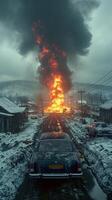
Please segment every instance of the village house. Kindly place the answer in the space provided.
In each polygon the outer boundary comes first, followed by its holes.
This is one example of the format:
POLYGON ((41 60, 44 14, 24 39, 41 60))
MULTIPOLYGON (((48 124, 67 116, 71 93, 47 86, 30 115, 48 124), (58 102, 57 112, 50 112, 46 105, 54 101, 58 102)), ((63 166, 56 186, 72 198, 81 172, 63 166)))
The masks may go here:
POLYGON ((100 117, 99 117, 101 121, 107 122, 108 123, 112 123, 112 101, 108 101, 106 102, 100 106, 100 117))
POLYGON ((4 97, 1 97, 0 100, 0 132, 10 132, 12 133, 19 132, 23 126, 25 122, 26 120, 27 122, 27 113, 25 108, 24 107, 20 107, 8 99, 4 97))

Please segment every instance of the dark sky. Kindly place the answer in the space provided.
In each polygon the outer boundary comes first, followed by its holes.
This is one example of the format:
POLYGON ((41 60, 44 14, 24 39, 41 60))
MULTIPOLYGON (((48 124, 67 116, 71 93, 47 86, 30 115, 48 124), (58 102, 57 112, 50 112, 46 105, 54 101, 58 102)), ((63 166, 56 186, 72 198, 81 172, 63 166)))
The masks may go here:
MULTIPOLYGON (((111 40, 112 26, 111 13, 112 1, 110 0, 105 1, 101 0, 100 6, 98 8, 96 2, 92 0, 72 0, 72 8, 68 5, 67 0, 53 1, 60 4, 59 5, 54 3, 53 11, 48 14, 49 6, 46 12, 40 13, 38 6, 39 4, 41 9, 46 10, 46 6, 43 7, 42 2, 46 2, 43 0, 32 1, 28 0, 19 0, 21 1, 13 0, 0 0, 0 43, 1 41, 0 50, 0 76, 1 80, 21 79, 36 76, 35 72, 38 64, 38 61, 34 52, 35 46, 33 35, 31 29, 32 23, 40 18, 41 18, 45 25, 46 29, 44 34, 49 42, 56 41, 64 49, 70 54, 74 57, 78 54, 79 60, 76 67, 77 71, 75 78, 80 81, 88 81, 93 80, 105 72, 106 70, 111 68, 112 60, 111 51, 112 53, 112 38, 111 40), (81 56, 83 54, 89 49, 89 53, 87 55, 81 56), (79 10, 78 12, 76 8, 76 3, 79 10), (64 9, 62 8, 64 3, 64 9), (56 13, 53 13, 55 9, 56 13), (89 12, 93 10, 95 12, 89 12), (37 6, 36 2, 39 3, 37 6), (56 24, 52 23, 55 21, 56 24), (63 2, 61 4, 58 2, 63 2), (33 5, 32 2, 35 2, 33 5), (62 19, 61 16, 61 12, 62 14, 62 19), (61 19, 59 23, 60 17, 61 19)), ((72 63, 72 68, 76 69, 75 68, 73 62, 72 63)))
POLYGON ((7 27, 12 31, 17 32, 20 39, 19 45, 19 49, 22 54, 26 54, 30 51, 34 49, 34 40, 32 32, 32 27, 35 22, 38 24, 39 21, 42 27, 41 34, 49 44, 55 44, 65 51, 69 54, 84 54, 87 50, 90 45, 92 36, 86 22, 85 18, 92 10, 98 6, 97 0, 85 0, 85 1, 85 5, 82 0, 44 0, 0 0, 0 21, 7 27))

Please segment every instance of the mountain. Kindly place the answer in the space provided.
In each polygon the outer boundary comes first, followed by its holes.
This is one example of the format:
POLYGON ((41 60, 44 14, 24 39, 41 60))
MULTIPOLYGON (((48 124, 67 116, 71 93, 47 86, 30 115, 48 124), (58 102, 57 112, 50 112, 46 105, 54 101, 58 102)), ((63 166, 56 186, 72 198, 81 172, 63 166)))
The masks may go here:
MULTIPOLYGON (((18 80, 14 80, 16 81, 12 81, 0 82, 0 96, 8 96, 6 97, 13 96, 11 97, 19 96, 34 97, 38 94, 40 87, 39 82, 37 81, 18 80)), ((112 88, 111 86, 97 85, 86 83, 82 83, 74 82, 73 85, 73 90, 79 90, 83 89, 84 90, 88 93, 103 93, 104 95, 108 95, 112 96, 112 88)))
POLYGON ((14 80, 16 81, 12 81, 0 82, 0 96, 8 96, 6 97, 13 96, 11 97, 19 96, 34 97, 36 94, 37 96, 37 94, 39 90, 39 83, 37 81, 33 81, 19 80, 14 80))

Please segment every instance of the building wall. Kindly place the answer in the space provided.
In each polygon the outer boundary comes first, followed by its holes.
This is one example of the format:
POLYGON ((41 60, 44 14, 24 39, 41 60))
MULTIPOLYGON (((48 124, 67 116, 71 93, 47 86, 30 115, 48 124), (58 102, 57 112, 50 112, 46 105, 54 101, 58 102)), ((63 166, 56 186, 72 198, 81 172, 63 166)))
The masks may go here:
POLYGON ((4 109, 4 108, 0 106, 0 112, 7 113, 8 113, 8 111, 4 109))
POLYGON ((11 132, 12 130, 12 117, 10 116, 0 115, 0 132, 11 132))
POLYGON ((107 109, 109 110, 103 109, 101 107, 100 112, 100 120, 108 123, 112 123, 112 109, 107 109))
POLYGON ((17 113, 15 114, 13 115, 15 116, 9 116, 1 115, 0 113, 0 132, 11 132, 13 133, 18 132, 23 128, 24 124, 27 120, 27 114, 25 113, 17 113))

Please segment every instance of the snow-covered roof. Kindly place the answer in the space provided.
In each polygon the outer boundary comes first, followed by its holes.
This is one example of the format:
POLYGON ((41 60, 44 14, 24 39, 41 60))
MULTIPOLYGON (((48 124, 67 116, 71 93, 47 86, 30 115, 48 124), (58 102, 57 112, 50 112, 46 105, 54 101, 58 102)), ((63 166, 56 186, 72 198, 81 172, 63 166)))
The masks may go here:
POLYGON ((106 102, 100 106, 100 108, 107 109, 107 110, 112 108, 112 101, 108 101, 106 102))
POLYGON ((0 112, 0 115, 7 116, 15 116, 12 114, 0 112))
POLYGON ((0 100, 0 106, 4 108, 4 109, 10 113, 13 113, 11 114, 16 113, 20 113, 24 111, 26 109, 22 107, 20 107, 8 99, 4 97, 1 97, 0 100))

